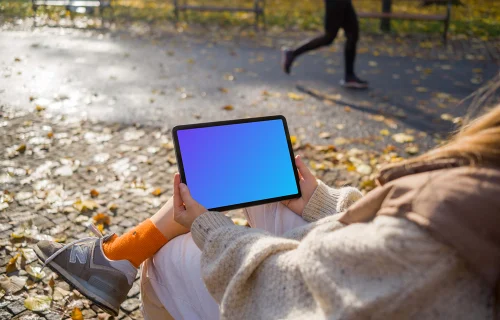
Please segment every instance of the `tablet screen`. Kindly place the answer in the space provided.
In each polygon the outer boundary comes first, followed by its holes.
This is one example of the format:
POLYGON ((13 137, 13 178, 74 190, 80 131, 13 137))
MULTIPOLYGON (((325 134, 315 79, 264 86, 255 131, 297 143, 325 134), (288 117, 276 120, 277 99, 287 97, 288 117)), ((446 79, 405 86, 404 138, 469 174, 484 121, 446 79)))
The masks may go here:
POLYGON ((281 198, 290 198, 299 196, 298 179, 292 153, 290 149, 288 132, 284 118, 274 116, 274 119, 239 123, 235 123, 220 125, 213 123, 205 127, 188 128, 184 126, 174 129, 174 137, 181 175, 184 181, 188 186, 193 198, 209 210, 224 210, 267 202, 276 201, 281 198))

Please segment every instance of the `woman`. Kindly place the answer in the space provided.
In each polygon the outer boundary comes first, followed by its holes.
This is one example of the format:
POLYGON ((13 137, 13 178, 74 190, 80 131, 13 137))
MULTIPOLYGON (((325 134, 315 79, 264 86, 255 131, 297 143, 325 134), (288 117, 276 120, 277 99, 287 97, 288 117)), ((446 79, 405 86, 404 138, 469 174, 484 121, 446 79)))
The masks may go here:
POLYGON ((320 36, 308 41, 297 48, 293 50, 284 49, 282 53, 282 66, 285 73, 289 74, 294 61, 297 57, 309 51, 318 49, 318 48, 332 44, 335 39, 340 28, 344 30, 346 40, 344 53, 345 63, 345 77, 342 83, 345 87, 352 88, 368 88, 368 82, 360 79, 354 74, 354 65, 356 54, 356 48, 359 36, 359 25, 357 16, 351 0, 325 0, 325 9, 324 34, 320 36))
POLYGON ((464 128, 447 144, 418 157, 382 170, 378 180, 381 186, 359 199, 362 195, 353 188, 333 189, 316 180, 298 156, 296 162, 300 175, 301 199, 248 208, 246 214, 252 228, 237 226, 227 217, 217 212, 208 212, 190 196, 187 186, 181 183, 178 174, 174 177, 174 196, 157 214, 125 235, 81 240, 89 249, 73 249, 79 246, 71 243, 67 246, 41 241, 35 251, 45 262, 86 295, 115 314, 135 278, 134 267, 151 255, 142 268, 141 293, 145 318, 150 319, 260 319, 436 319, 492 319, 499 305, 500 252, 500 105, 464 128))

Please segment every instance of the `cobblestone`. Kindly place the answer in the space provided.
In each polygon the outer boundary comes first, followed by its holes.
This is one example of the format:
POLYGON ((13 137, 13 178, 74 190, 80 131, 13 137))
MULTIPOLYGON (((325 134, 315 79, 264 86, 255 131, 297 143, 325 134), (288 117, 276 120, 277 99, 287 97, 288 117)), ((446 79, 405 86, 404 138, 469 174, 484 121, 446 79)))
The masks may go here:
POLYGON ((26 310, 23 301, 18 300, 10 304, 6 307, 12 314, 16 315, 26 310))

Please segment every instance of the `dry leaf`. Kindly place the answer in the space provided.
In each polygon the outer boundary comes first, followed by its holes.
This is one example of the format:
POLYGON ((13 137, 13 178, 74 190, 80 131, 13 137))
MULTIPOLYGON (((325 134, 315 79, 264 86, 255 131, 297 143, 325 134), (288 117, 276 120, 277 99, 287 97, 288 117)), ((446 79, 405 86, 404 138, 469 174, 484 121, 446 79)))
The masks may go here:
POLYGON ((419 149, 418 146, 409 146, 405 148, 405 152, 406 152, 411 155, 414 155, 419 153, 419 149))
POLYGON ((24 302, 24 306, 28 309, 32 311, 39 312, 44 311, 49 309, 52 301, 52 298, 48 296, 42 295, 34 295, 36 296, 28 297, 24 302))
POLYGON ((223 78, 224 78, 224 80, 230 81, 234 81, 235 79, 235 78, 232 74, 226 73, 223 78))
POLYGON ((347 112, 351 112, 351 108, 349 106, 345 106, 347 107, 344 107, 344 111, 347 112))
POLYGON ((156 196, 160 196, 163 192, 161 188, 156 188, 153 192, 152 190, 152 195, 156 196))
POLYGON ((93 218, 95 224, 102 224, 108 226, 109 226, 111 221, 111 217, 108 215, 104 213, 97 213, 93 218))
POLYGON ((422 93, 430 91, 426 88, 424 87, 416 87, 415 89, 416 91, 422 93))
POLYGON ((42 106, 38 105, 36 105, 35 108, 36 111, 40 112, 45 110, 46 108, 42 106))
POLYGON ((16 152, 23 153, 26 151, 26 145, 24 144, 22 144, 18 146, 16 150, 16 152))
POLYGON ((235 109, 234 108, 232 105, 225 105, 227 106, 223 106, 222 109, 227 111, 231 111, 235 109))
POLYGON ((331 133, 327 132, 322 132, 318 135, 320 138, 327 139, 331 137, 331 133))
POLYGON ((356 166, 356 171, 361 174, 364 175, 368 175, 372 173, 372 169, 369 165, 365 164, 361 164, 356 166))
POLYGON ((238 218, 232 218, 233 223, 236 225, 243 226, 247 226, 249 225, 247 220, 246 219, 238 218))
POLYGON ((223 93, 228 93, 229 90, 228 89, 223 87, 219 87, 218 90, 223 93))
POLYGON ((52 133, 54 132, 48 132, 47 135, 48 138, 51 139, 52 139, 54 134, 52 133))
POLYGON ((394 134, 392 137, 393 140, 399 143, 413 142, 414 141, 414 137, 411 135, 410 135, 403 133, 397 133, 398 134, 394 134))
POLYGON ((290 137, 291 143, 294 144, 297 142, 297 136, 293 135, 291 136, 290 137))
POLYGON ((91 200, 86 200, 82 201, 81 199, 77 199, 73 205, 74 208, 81 212, 93 211, 94 210, 98 208, 98 204, 95 201, 91 200))
POLYGON ((49 281, 48 284, 51 289, 54 290, 55 284, 55 282, 53 276, 52 276, 49 281))
POLYGON ((22 255, 19 253, 10 259, 6 266, 6 271, 5 271, 7 274, 19 270, 19 269, 17 265, 18 258, 22 255))
POLYGON ((102 224, 97 224, 96 226, 98 230, 99 230, 101 234, 104 234, 104 225, 102 224))
POLYGON ((99 192, 95 189, 91 189, 93 190, 90 190, 90 193, 91 197, 95 198, 99 196, 99 192))
POLYGON ((108 207, 110 211, 115 212, 117 211, 118 207, 118 205, 114 203, 113 203, 108 207))
POLYGON ((301 101, 305 99, 304 95, 299 94, 291 92, 288 92, 288 97, 293 100, 297 101, 301 101))
POLYGON ((381 129, 383 130, 380 130, 380 134, 384 136, 389 136, 390 133, 389 130, 385 129, 381 129))
POLYGON ((22 277, 16 276, 9 277, 5 275, 1 275, 0 278, 0 288, 4 290, 7 293, 16 293, 22 289, 23 289, 27 279, 26 277, 22 277))
POLYGON ((378 66, 378 63, 375 61, 369 61, 369 66, 374 67, 378 66))
POLYGON ((80 309, 76 307, 71 311, 71 313, 70 315, 72 320, 83 320, 83 315, 80 309))
POLYGON ((45 272, 42 269, 41 267, 33 267, 30 265, 29 265, 25 267, 26 272, 35 280, 39 280, 46 276, 45 272))

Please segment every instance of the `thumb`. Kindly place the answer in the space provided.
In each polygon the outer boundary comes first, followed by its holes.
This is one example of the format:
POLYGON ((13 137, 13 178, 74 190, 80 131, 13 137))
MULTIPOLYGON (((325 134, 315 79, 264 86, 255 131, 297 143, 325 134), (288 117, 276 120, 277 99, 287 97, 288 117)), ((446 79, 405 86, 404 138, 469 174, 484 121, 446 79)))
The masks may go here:
POLYGON ((297 168, 304 179, 305 180, 315 179, 314 175, 311 173, 309 169, 302 160, 301 156, 299 155, 297 155, 295 160, 297 168))
POLYGON ((182 200, 186 206, 192 205, 195 202, 191 195, 189 190, 186 184, 182 183, 179 184, 180 193, 182 200))

